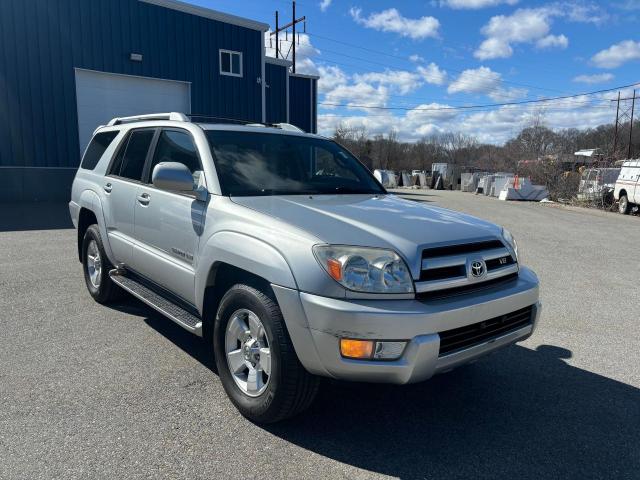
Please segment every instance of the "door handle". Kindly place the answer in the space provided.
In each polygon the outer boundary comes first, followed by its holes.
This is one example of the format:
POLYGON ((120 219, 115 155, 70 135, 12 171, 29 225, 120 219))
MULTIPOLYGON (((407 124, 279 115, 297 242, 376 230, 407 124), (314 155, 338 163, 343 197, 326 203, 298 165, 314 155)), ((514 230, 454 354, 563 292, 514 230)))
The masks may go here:
POLYGON ((111 193, 112 189, 113 188, 111 183, 108 183, 104 185, 103 188, 106 193, 111 193))
POLYGON ((148 205, 150 201, 150 195, 146 193, 144 193, 137 196, 137 198, 138 202, 143 205, 148 205))

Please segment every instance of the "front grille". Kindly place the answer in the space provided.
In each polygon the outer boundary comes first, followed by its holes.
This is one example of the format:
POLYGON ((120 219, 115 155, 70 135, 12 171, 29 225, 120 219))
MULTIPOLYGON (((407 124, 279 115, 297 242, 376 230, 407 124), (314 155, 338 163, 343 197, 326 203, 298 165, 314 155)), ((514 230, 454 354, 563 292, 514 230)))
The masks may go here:
POLYGON ((422 262, 419 280, 416 284, 417 299, 439 298, 444 294, 453 295, 474 291, 480 288, 486 288, 499 281, 509 278, 518 272, 517 262, 503 242, 498 239, 488 239, 469 243, 438 246, 425 248, 422 253, 422 262), (472 271, 472 266, 480 261, 485 270, 479 275, 475 275, 476 269, 472 271))
POLYGON ((440 340, 440 345, 439 356, 445 355, 472 347, 524 327, 532 323, 533 310, 533 305, 514 312, 470 325, 446 331, 439 332, 440 340))
POLYGON ((471 253, 498 248, 503 248, 504 246, 500 240, 490 240, 478 242, 443 246, 423 249, 422 258, 425 259, 453 255, 465 255, 471 253))
POLYGON ((452 288, 417 293, 415 297, 417 300, 424 301, 432 301, 450 298, 455 296, 475 293, 483 291, 491 288, 508 286, 517 280, 518 274, 514 273, 509 275, 478 283, 474 283, 452 288))
POLYGON ((438 268, 424 270, 421 272, 420 281, 425 281, 440 280, 455 277, 462 277, 466 276, 466 270, 465 265, 458 265, 454 266, 438 268))

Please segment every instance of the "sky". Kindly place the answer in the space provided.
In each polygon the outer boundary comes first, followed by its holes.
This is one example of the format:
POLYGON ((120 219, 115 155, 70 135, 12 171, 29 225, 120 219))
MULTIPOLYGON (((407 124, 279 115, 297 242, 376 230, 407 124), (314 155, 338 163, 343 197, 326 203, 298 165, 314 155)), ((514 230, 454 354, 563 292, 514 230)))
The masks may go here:
MULTIPOLYGON (((403 141, 415 141, 432 134, 454 131, 472 135, 484 142, 500 145, 537 119, 550 128, 587 128, 615 122, 617 90, 572 98, 514 105, 494 105, 587 93, 640 83, 640 0, 589 1, 457 0, 392 1, 388 0, 299 0, 296 14, 307 16, 306 34, 300 34, 297 49, 297 72, 320 75, 318 106, 319 134, 331 135, 337 125, 365 127, 369 135, 386 134, 393 129, 403 141)), ((241 1, 237 0, 187 0, 192 3, 274 25, 274 12, 279 9, 281 22, 291 20, 291 2, 286 0, 241 1)), ((274 43, 266 40, 267 54, 275 57, 274 43)), ((632 95, 632 88, 621 89, 623 97, 632 95)), ((291 43, 282 40, 282 49, 287 52, 291 43)))

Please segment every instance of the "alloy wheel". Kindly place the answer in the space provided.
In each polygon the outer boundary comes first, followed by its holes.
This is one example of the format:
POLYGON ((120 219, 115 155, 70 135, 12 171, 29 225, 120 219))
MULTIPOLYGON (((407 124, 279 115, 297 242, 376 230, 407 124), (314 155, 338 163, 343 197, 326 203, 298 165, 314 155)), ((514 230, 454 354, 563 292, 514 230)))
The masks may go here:
POLYGON ((269 343, 263 324, 255 313, 246 309, 239 309, 232 314, 226 328, 225 343, 225 351, 228 367, 234 381, 243 393, 252 397, 256 397, 263 393, 268 386, 271 375, 271 355, 269 343))

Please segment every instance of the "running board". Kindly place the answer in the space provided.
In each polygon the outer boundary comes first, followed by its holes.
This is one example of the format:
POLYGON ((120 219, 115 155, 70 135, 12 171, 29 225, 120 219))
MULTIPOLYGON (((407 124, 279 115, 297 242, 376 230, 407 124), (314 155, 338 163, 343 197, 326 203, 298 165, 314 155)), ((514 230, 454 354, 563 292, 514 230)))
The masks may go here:
POLYGON ((113 269, 109 273, 111 280, 120 287, 168 318, 190 332, 202 337, 202 323, 201 319, 137 281, 127 276, 125 271, 117 269, 113 269))

